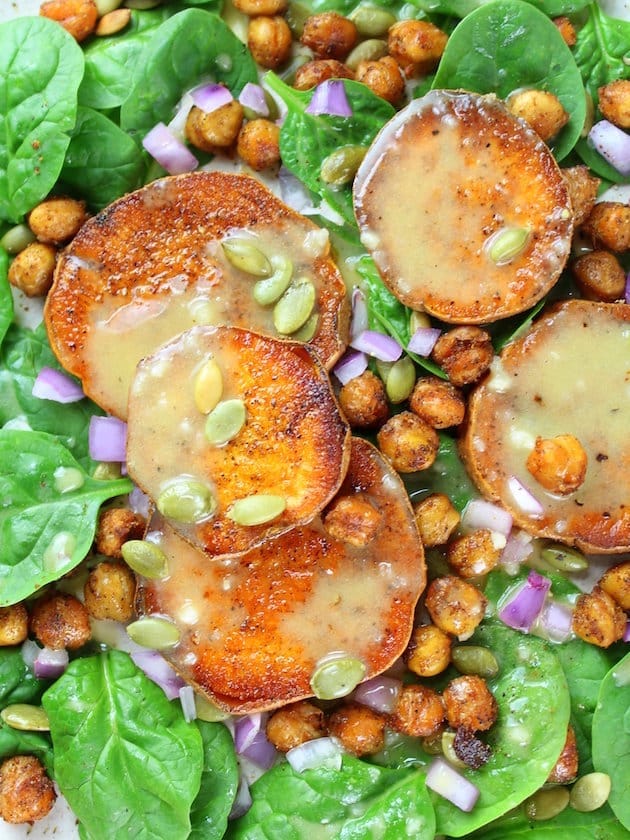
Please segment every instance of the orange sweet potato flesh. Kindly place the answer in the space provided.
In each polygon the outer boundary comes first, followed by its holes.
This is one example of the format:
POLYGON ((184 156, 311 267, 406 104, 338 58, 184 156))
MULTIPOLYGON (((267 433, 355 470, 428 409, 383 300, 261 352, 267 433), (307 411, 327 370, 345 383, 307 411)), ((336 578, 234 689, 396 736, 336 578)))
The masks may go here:
POLYGON ((164 342, 197 323, 226 323, 275 335, 272 307, 258 306, 252 296, 253 278, 229 264, 219 243, 229 235, 246 233, 259 239, 266 253, 287 255, 293 260, 295 275, 310 277, 316 288, 317 329, 310 342, 328 369, 344 351, 350 316, 344 282, 330 255, 326 234, 275 197, 260 181, 245 175, 200 171, 158 180, 118 200, 87 222, 63 253, 57 264, 54 283, 46 301, 45 320, 52 348, 64 367, 81 379, 86 394, 111 413, 125 419, 127 391, 137 362, 164 342))
POLYGON ((365 679, 386 670, 404 651, 411 633, 415 606, 426 582, 423 551, 406 491, 397 476, 373 446, 362 439, 353 439, 350 468, 337 498, 348 497, 370 505, 379 513, 377 530, 368 543, 360 548, 329 535, 320 517, 238 558, 211 560, 182 541, 157 518, 151 522, 152 539, 158 539, 169 558, 169 576, 161 581, 140 579, 137 597, 138 614, 168 616, 179 625, 182 635, 178 646, 163 653, 178 672, 207 698, 229 712, 242 713, 270 709, 311 695, 310 678, 319 660, 337 650, 361 659, 366 667, 365 679))
POLYGON ((183 477, 197 480, 210 490, 217 504, 214 514, 192 524, 170 521, 184 537, 211 555, 243 553, 268 538, 309 521, 319 513, 336 493, 346 473, 350 454, 350 431, 339 409, 326 372, 314 351, 305 345, 276 339, 234 327, 197 326, 185 332, 139 363, 130 391, 128 425, 127 466, 130 476, 159 505, 159 497, 172 480, 183 477), (246 421, 240 431, 225 444, 210 443, 205 433, 208 414, 199 408, 195 393, 200 370, 209 359, 221 370, 222 388, 221 402, 239 400, 244 404, 246 421), (279 496, 287 502, 285 510, 269 522, 256 525, 239 524, 229 517, 232 504, 236 501, 261 494, 279 496))
POLYGON ((628 353, 630 338, 630 305, 571 300, 550 307, 525 336, 506 346, 488 376, 471 394, 467 424, 460 448, 470 474, 484 494, 506 506, 519 526, 532 534, 571 544, 591 553, 612 553, 630 551, 630 440, 627 427, 628 353), (537 438, 547 441, 563 435, 573 435, 587 454, 585 479, 572 493, 549 492, 525 465, 537 438), (542 506, 542 511, 527 512, 514 496, 508 483, 514 476, 542 506))
POLYGON ((569 254, 573 223, 568 189, 550 151, 529 126, 512 116, 498 99, 467 92, 435 90, 407 105, 382 129, 364 159, 354 181, 354 204, 363 244, 370 251, 387 287, 406 305, 452 323, 489 323, 523 311, 537 302, 554 285, 569 254), (499 259, 497 240, 508 231, 524 231, 524 246, 508 259, 499 259))

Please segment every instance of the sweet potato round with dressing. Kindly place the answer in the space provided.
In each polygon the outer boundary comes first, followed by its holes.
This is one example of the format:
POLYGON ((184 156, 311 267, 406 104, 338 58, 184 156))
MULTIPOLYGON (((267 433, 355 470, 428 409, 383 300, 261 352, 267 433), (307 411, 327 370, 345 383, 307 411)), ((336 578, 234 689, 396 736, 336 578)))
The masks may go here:
POLYGON ((278 340, 234 327, 196 326, 185 332, 139 363, 129 394, 127 465, 129 474, 167 516, 180 533, 212 555, 240 553, 317 515, 336 493, 346 474, 350 452, 350 431, 336 404, 328 376, 313 350, 301 344, 278 340), (170 488, 186 487, 190 481, 199 482, 217 506, 189 519, 167 513, 161 500, 170 488), (236 503, 263 496, 283 501, 286 507, 266 522, 243 522, 234 512, 236 503), (226 441, 209 435, 208 422, 216 422, 218 407, 239 409, 244 422, 233 429, 226 441), (219 372, 220 387, 211 406, 203 404, 210 392, 203 383, 208 362, 219 372))
POLYGON ((45 319, 52 348, 64 367, 81 379, 85 392, 107 411, 125 419, 128 388, 137 362, 168 340, 197 323, 230 324, 276 336, 272 306, 257 305, 252 294, 255 277, 235 268, 226 258, 220 243, 229 236, 245 236, 268 256, 284 256, 292 261, 294 277, 308 277, 315 285, 317 326, 310 342, 327 368, 333 365, 345 347, 349 316, 346 291, 341 275, 329 255, 328 234, 284 204, 256 179, 243 175, 200 171, 158 180, 118 200, 88 221, 60 257, 45 308, 45 319))
POLYGON ((549 308, 524 337, 508 345, 494 362, 490 374, 473 392, 469 401, 468 422, 460 447, 470 474, 484 494, 509 509, 518 525, 532 534, 572 544, 595 554, 630 551, 630 447, 627 424, 628 410, 628 373, 630 366, 630 305, 570 300, 549 308), (572 492, 549 492, 526 465, 538 439, 561 440, 567 435, 573 436, 585 451, 587 464, 584 479, 572 492), (521 491, 523 486, 533 499, 521 491))
POLYGON ((163 654, 186 680, 220 707, 236 714, 271 709, 311 695, 310 678, 319 661, 332 652, 342 652, 359 659, 366 665, 365 680, 385 670, 402 654, 411 634, 415 605, 426 583, 423 551, 407 495, 399 478, 374 447, 362 439, 353 439, 349 471, 336 500, 346 496, 374 506, 381 522, 371 541, 359 549, 328 534, 320 517, 237 558, 210 559, 186 543, 157 517, 150 524, 150 533, 169 557, 169 576, 159 581, 140 579, 137 600, 138 614, 168 616, 181 630, 181 643, 163 654))
POLYGON ((354 182, 354 204, 363 244, 370 251, 387 286, 405 304, 416 310, 424 310, 446 322, 475 324, 494 321, 524 311, 538 301, 555 283, 569 254, 573 224, 568 188, 548 148, 528 125, 513 117, 497 98, 465 92, 434 90, 401 110, 380 132, 363 160, 354 182))

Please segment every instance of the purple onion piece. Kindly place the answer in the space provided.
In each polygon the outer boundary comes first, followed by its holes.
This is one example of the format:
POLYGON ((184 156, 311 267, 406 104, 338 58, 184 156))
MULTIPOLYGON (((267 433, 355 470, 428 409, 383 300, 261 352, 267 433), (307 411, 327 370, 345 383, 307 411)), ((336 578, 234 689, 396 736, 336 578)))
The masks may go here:
POLYGON ((260 729, 254 736, 248 746, 240 751, 241 755, 248 759, 262 769, 269 769, 274 763, 278 754, 276 748, 268 739, 263 729, 260 729))
POLYGON ((624 176, 630 175, 630 135, 612 123, 607 120, 601 120, 593 125, 588 135, 588 142, 609 164, 624 176))
POLYGON ((350 336, 352 339, 369 328, 367 303, 363 291, 356 286, 352 293, 352 314, 350 328, 350 336))
POLYGON ((235 799, 232 806, 229 816, 230 821, 244 815, 248 811, 252 804, 252 798, 249 790, 249 786, 243 774, 241 773, 235 799))
POLYGON ((252 743, 256 735, 261 730, 262 722, 262 713, 254 713, 236 719, 234 727, 234 739, 236 752, 240 754, 252 743))
POLYGON ((326 736, 307 741, 289 750, 286 754, 287 761, 296 772, 300 773, 306 770, 324 766, 337 770, 341 769, 344 751, 339 741, 335 738, 326 736))
POLYGON ((419 327, 410 338, 407 350, 421 356, 427 357, 431 354, 438 339, 441 334, 441 330, 437 328, 427 327, 419 327))
POLYGON ((69 656, 67 650, 63 649, 59 650, 55 650, 45 647, 38 652, 33 664, 33 674, 39 679, 56 679, 64 673, 69 663, 69 656))
POLYGON ((363 373, 368 368, 368 362, 366 354, 358 350, 349 349, 342 357, 333 368, 333 372, 342 385, 346 384, 350 381, 363 373))
POLYGON ((394 711, 399 693, 402 685, 402 681, 383 675, 379 675, 368 680, 360 684, 355 690, 353 696, 355 701, 372 709, 381 713, 390 714, 394 711))
POLYGON ((507 537, 511 531, 513 519, 510 513, 497 505, 482 499, 473 499, 466 506, 462 514, 462 524, 473 529, 487 529, 502 534, 507 537))
POLYGON ((194 104, 204 112, 209 113, 233 101, 233 97, 230 91, 224 85, 218 84, 207 84, 195 89, 191 91, 191 97, 194 104))
POLYGON ((113 462, 122 462, 126 460, 127 424, 117 418, 109 416, 91 416, 89 428, 89 453, 91 458, 96 461, 113 462))
POLYGON ((465 812, 471 812, 479 797, 480 793, 477 787, 442 758, 438 757, 431 762, 426 777, 426 786, 465 812))
POLYGON ((309 115, 326 115, 344 117, 350 117, 353 113, 347 98, 343 81, 339 80, 326 80, 315 87, 311 100, 305 111, 309 115))
POLYGON ((500 609, 498 616, 508 626, 525 632, 529 632, 542 611, 551 583, 549 579, 532 570, 525 581, 500 609))
POLYGON ((269 114, 269 109, 266 100, 264 90, 260 85, 248 82, 243 88, 239 96, 239 101, 242 106, 249 109, 261 117, 267 117, 269 114))
POLYGON ((43 367, 38 374, 33 384, 32 395, 38 398, 65 404, 79 401, 85 397, 82 387, 66 374, 51 367, 43 367))
POLYGON ((147 133, 142 142, 143 148, 170 174, 182 174, 196 169, 198 165, 198 160, 192 153, 171 131, 164 123, 159 123, 147 133))
POLYGON ((625 300, 626 303, 630 304, 630 272, 629 272, 626 277, 624 296, 625 300))
POLYGON ((148 678, 158 685, 164 692, 167 698, 171 700, 178 698, 180 690, 186 685, 183 680, 157 651, 149 650, 144 650, 140 651, 135 651, 130 654, 133 661, 145 674, 148 678))
POLYGON ((359 350, 381 361, 388 362, 396 361, 402 354, 402 348, 394 338, 374 330, 365 330, 351 339, 350 344, 354 349, 359 350))

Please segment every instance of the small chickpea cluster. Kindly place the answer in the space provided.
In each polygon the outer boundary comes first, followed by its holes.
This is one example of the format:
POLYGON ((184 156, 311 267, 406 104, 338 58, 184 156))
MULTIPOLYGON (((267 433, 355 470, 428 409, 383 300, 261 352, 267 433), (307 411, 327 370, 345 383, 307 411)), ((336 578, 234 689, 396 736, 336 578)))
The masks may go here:
POLYGON ((591 592, 580 595, 576 603, 572 625, 573 632, 587 643, 606 648, 623 637, 628 619, 627 614, 630 610, 630 560, 610 567, 604 573, 591 592))
POLYGON ((59 23, 78 42, 82 42, 92 35, 100 37, 110 36, 121 32, 129 25, 131 18, 131 10, 127 8, 121 8, 123 0, 111 0, 106 4, 98 4, 93 0, 47 0, 40 5, 40 15, 46 17, 59 23), (107 11, 100 11, 106 7, 107 11))

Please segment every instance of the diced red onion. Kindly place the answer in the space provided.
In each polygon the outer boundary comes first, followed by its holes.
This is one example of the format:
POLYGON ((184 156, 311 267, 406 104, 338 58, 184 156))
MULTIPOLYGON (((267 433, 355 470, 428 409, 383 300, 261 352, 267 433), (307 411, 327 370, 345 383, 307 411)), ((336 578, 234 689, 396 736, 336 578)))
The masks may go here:
POLYGON ((147 519, 149 519, 150 515, 151 502, 150 497, 146 494, 138 487, 134 486, 133 490, 128 494, 128 502, 131 510, 142 515, 147 519))
POLYGON ((247 781, 242 773, 241 773, 235 799, 232 806, 229 816, 230 821, 244 815, 248 811, 252 804, 252 799, 247 781))
POLYGON ((441 330, 437 328, 427 327, 420 327, 414 332, 409 341, 407 350, 423 357, 428 357, 433 350, 438 339, 441 334, 441 330))
POLYGON ((521 564, 532 554, 533 550, 532 537, 524 531, 513 531, 508 537, 500 558, 501 563, 509 574, 516 574, 521 564))
POLYGON ((365 296, 362 290, 355 286, 352 293, 352 314, 350 328, 350 337, 353 338, 368 329, 369 326, 367 305, 365 296))
POLYGON ((542 611, 551 583, 549 579, 532 570, 523 585, 507 600, 498 613, 500 620, 510 627, 526 632, 530 631, 534 623, 542 611))
POLYGON ((368 360, 366 354, 358 350, 349 349, 341 358, 333 368, 333 372, 342 385, 346 384, 350 381, 363 373, 368 368, 368 360))
POLYGON ((444 759, 436 756, 430 764, 426 778, 426 786, 450 802, 463 811, 470 812, 474 807, 480 795, 478 788, 444 759))
POLYGON ((185 685, 180 688, 178 693, 181 706, 184 717, 187 722, 191 722, 197 718, 194 689, 189 685, 185 685))
POLYGON ((164 692, 167 698, 171 700, 178 698, 180 690, 185 686, 184 682, 174 670, 157 651, 149 650, 135 651, 130 654, 133 661, 145 674, 148 678, 158 685, 164 692))
POLYGON ((572 623, 573 615, 572 611, 568 605, 553 600, 549 600, 545 605, 539 617, 539 625, 541 630, 545 637, 551 641, 560 643, 569 639, 572 633, 572 623))
POLYGON ((91 416, 89 428, 89 453, 91 458, 96 461, 113 462, 121 462, 126 460, 126 454, 127 424, 117 418, 109 416, 91 416))
POLYGON ((263 728, 254 735, 251 742, 245 749, 241 750, 240 754, 262 769, 268 769, 274 764, 278 754, 276 748, 268 739, 263 728))
POLYGON ((347 98, 343 81, 339 80, 326 80, 315 87, 311 100, 304 112, 313 115, 327 115, 345 117, 350 117, 353 113, 347 98))
POLYGON ((209 113, 233 101, 233 97, 230 91, 224 85, 212 83, 196 88, 190 92, 193 103, 204 112, 209 113))
POLYGON ((625 295, 624 293, 625 301, 626 303, 630 304, 630 272, 629 272, 626 277, 625 290, 625 295))
POLYGON ((612 123, 607 120, 601 120, 593 125, 588 135, 588 140, 591 146, 614 168, 624 176, 630 175, 630 135, 612 123))
POLYGON ((33 671, 35 676, 40 679, 55 679, 62 675, 69 664, 69 658, 67 650, 63 649, 59 650, 55 650, 45 647, 38 652, 33 664, 33 671))
POLYGON ((256 713, 237 718, 234 725, 234 739, 236 752, 240 754, 253 742, 255 736, 261 729, 263 720, 261 713, 256 713))
POLYGON ((269 114, 269 109, 266 100, 264 90, 260 85, 248 82, 243 88, 239 96, 239 101, 242 106, 250 109, 256 114, 262 117, 267 117, 269 114))
POLYGON ((81 386, 65 373, 50 367, 43 367, 38 374, 34 382, 32 390, 32 395, 38 398, 52 401, 64 404, 75 402, 83 399, 85 395, 81 386))
POLYGON ((369 329, 363 331, 351 339, 350 344, 353 348, 364 352, 373 357, 385 362, 393 362, 400 358, 402 352, 402 348, 395 339, 382 333, 369 329))
POLYGON ((34 663, 41 650, 38 644, 32 640, 28 639, 22 644, 21 651, 21 655, 24 662, 31 671, 34 671, 34 663))
POLYGON ((316 212, 311 196, 306 187, 285 167, 281 165, 278 175, 278 180, 280 188, 280 195, 285 204, 300 213, 312 212, 316 212))
POLYGON ((466 506, 462 514, 462 525, 474 529, 486 529, 497 532, 507 537, 510 533, 513 521, 511 514, 499 506, 482 499, 473 499, 466 506))
POLYGON ((523 513, 529 514, 535 517, 543 515, 544 509, 542 505, 522 483, 515 476, 511 476, 508 480, 508 488, 516 504, 523 513))
POLYGON ((393 713, 402 684, 400 680, 387 676, 381 675, 370 679, 360 684, 355 690, 353 695, 355 701, 376 711, 388 714, 393 713))
POLYGON ((289 750, 286 754, 287 761, 296 772, 300 773, 306 770, 324 766, 331 769, 341 770, 344 750, 339 741, 332 737, 327 736, 307 741, 289 750))
POLYGON ((624 642, 630 642, 630 620, 628 621, 627 621, 625 630, 622 638, 624 642))
POLYGON ((142 144, 145 149, 169 174, 180 174, 191 171, 197 168, 199 162, 186 145, 180 141, 166 125, 160 122, 150 130, 144 138, 142 144))

